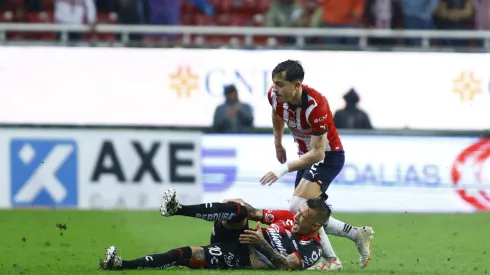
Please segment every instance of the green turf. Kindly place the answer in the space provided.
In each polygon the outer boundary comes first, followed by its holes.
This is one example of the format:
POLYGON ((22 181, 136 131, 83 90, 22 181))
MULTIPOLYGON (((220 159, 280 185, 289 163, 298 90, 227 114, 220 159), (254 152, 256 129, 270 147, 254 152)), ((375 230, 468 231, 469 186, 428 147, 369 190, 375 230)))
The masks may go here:
MULTIPOLYGON (((149 212, 129 212, 125 211, 97 212, 89 211, 15 210, 13 211, 0 211, 0 274, 36 274, 40 275, 83 274, 153 274, 165 272, 174 274, 221 273, 226 271, 208 271, 181 269, 174 269, 162 271, 104 272, 98 270, 98 259, 103 256, 104 248, 112 244, 117 245, 123 258, 128 259, 187 245, 207 245, 212 224, 204 221, 180 217, 162 218, 157 211, 149 212), (66 224, 67 230, 57 228, 56 224, 66 224)), ((335 217, 357 224, 365 224, 372 225, 376 232, 372 247, 374 253, 369 267, 363 270, 358 269, 356 249, 351 241, 332 236, 332 243, 344 265, 343 274, 488 274, 490 270, 490 214, 433 215, 413 214, 339 214, 335 217)), ((265 274, 270 272, 233 271, 234 274, 265 274)))

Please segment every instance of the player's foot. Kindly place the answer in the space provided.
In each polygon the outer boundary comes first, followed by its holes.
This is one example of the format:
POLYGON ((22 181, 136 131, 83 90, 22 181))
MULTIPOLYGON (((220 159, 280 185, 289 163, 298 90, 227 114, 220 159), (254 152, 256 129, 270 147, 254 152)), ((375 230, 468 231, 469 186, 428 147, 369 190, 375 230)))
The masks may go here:
POLYGON ((161 215, 166 216, 171 216, 175 214, 182 206, 179 202, 176 197, 176 191, 173 189, 168 189, 165 193, 163 197, 164 201, 160 208, 161 214, 161 215))
POLYGON ((362 268, 367 267, 369 262, 371 259, 370 254, 371 256, 372 250, 371 252, 370 245, 371 241, 374 237, 373 236, 374 232, 373 228, 366 226, 362 226, 364 227, 357 227, 357 233, 355 243, 355 245, 360 255, 360 267, 362 268))
POLYGON ((322 257, 318 260, 316 264, 309 268, 307 269, 309 270, 313 270, 332 271, 341 271, 343 268, 342 264, 338 257, 336 258, 326 258, 322 257))
POLYGON ((105 260, 100 262, 100 268, 106 270, 116 270, 121 268, 122 262, 122 258, 117 254, 117 250, 115 246, 111 246, 106 250, 105 259, 105 260))

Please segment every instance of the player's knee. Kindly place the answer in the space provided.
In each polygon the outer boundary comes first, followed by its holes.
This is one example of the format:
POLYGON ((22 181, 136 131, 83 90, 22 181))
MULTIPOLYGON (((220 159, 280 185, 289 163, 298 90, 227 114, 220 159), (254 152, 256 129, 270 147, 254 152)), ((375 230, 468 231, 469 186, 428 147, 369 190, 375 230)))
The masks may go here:
POLYGON ((290 210, 291 212, 296 213, 301 205, 308 200, 305 200, 307 199, 297 196, 293 196, 290 203, 290 210))
POLYGON ((302 179, 294 191, 293 196, 304 198, 314 198, 320 196, 322 192, 321 187, 317 182, 313 182, 305 179, 302 179))

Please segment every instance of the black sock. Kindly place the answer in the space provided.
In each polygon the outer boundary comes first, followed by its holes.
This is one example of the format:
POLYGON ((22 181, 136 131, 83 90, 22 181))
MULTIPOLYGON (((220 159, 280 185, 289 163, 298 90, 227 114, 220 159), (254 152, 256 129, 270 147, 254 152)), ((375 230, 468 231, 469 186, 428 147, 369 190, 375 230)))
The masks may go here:
POLYGON ((192 255, 192 249, 189 247, 185 247, 181 248, 173 249, 165 253, 161 254, 155 254, 146 256, 138 259, 127 261, 122 261, 121 269, 164 269, 168 268, 172 266, 189 266, 189 262, 192 255))
POLYGON ((190 217, 199 218, 209 221, 226 221, 239 222, 244 220, 248 217, 248 212, 246 207, 239 204, 233 203, 204 203, 206 204, 190 205, 184 205, 174 214, 177 215, 186 216, 190 217))

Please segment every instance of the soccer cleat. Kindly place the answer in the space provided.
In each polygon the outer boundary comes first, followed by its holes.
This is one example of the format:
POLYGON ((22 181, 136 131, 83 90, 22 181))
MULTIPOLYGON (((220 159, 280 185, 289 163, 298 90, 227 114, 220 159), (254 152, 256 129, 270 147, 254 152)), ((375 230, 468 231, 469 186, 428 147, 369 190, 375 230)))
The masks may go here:
POLYGON ((373 236, 374 232, 373 228, 366 226, 362 226, 364 227, 357 227, 357 232, 356 236, 355 245, 360 255, 360 267, 363 268, 367 267, 369 262, 372 258, 370 256, 372 252, 370 246, 371 241, 374 237, 373 236))
POLYGON ((105 260, 100 262, 100 268, 106 270, 116 270, 121 268, 122 264, 122 258, 117 254, 117 250, 115 246, 110 246, 106 251, 105 257, 106 256, 105 260))
POLYGON ((161 214, 161 215, 166 216, 171 216, 175 214, 182 206, 179 202, 176 197, 176 191, 173 189, 168 189, 165 193, 163 197, 164 201, 160 208, 161 214))
POLYGON ((341 271, 343 268, 342 264, 338 257, 336 258, 327 258, 321 257, 316 263, 316 264, 306 270, 312 270, 331 271, 341 271))

